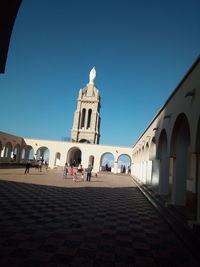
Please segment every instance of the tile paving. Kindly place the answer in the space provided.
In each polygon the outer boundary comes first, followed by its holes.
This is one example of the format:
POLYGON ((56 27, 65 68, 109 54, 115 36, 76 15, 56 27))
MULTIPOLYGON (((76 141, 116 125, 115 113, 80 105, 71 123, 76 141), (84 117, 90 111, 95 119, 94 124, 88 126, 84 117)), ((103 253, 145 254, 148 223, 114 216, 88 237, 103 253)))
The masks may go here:
POLYGON ((4 170, 0 168, 0 266, 73 266, 96 267, 100 266, 119 267, 161 266, 165 267, 186 266, 193 267, 200 265, 193 257, 184 245, 177 237, 168 225, 136 186, 130 176, 108 175, 100 175, 89 183, 81 181, 73 183, 71 178, 63 179, 61 170, 54 170, 40 173, 31 168, 31 175, 23 175, 23 169, 4 170))

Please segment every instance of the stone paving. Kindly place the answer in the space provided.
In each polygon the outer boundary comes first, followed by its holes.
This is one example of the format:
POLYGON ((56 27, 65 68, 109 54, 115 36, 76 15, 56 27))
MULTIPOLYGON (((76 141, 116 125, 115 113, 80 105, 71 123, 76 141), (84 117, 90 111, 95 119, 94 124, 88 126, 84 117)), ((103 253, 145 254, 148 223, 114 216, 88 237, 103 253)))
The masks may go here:
POLYGON ((200 265, 192 256, 158 213, 135 185, 130 176, 102 174, 88 182, 79 181, 73 184, 72 178, 63 179, 62 170, 45 170, 41 173, 34 169, 30 169, 30 174, 24 175, 24 169, 0 169, 0 266, 82 266, 86 267, 107 266, 125 267, 154 266, 172 267, 179 266, 186 266, 191 267, 200 265))

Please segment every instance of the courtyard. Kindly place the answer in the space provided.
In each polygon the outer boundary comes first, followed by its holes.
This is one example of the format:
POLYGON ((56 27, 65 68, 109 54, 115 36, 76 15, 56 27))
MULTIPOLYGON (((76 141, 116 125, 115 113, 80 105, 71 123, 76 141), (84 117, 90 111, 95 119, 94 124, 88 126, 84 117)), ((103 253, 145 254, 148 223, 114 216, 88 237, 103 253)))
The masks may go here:
POLYGON ((40 172, 36 169, 30 169, 30 175, 24 175, 24 169, 0 169, 0 266, 119 266, 123 267, 130 266, 198 266, 196 261, 172 231, 160 215, 153 207, 136 186, 130 176, 126 175, 98 174, 98 177, 92 177, 91 183, 80 181, 74 184, 71 178, 63 179, 62 169, 46 170, 40 172))

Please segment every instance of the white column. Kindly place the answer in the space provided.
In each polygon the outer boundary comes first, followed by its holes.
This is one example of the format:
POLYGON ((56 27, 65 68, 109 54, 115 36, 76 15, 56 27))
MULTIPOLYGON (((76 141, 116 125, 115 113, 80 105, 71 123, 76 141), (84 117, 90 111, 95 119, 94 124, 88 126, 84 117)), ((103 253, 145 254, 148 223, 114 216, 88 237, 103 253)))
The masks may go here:
POLYGON ((51 151, 51 152, 49 156, 49 167, 52 168, 54 167, 55 159, 55 155, 54 151, 51 151))
POLYGON ((147 164, 145 160, 143 163, 143 170, 142 179, 144 184, 146 184, 146 176, 147 168, 147 164))
POLYGON ((151 184, 151 180, 152 170, 152 161, 148 160, 150 161, 147 161, 147 169, 146 178, 146 182, 149 186, 151 184))
POLYGON ((5 147, 4 146, 1 152, 1 156, 3 159, 5 151, 5 147))
POLYGON ((160 161, 155 159, 152 161, 152 185, 154 186, 158 186, 159 182, 159 169, 160 161))
POLYGON ((116 174, 117 173, 118 163, 117 161, 114 161, 114 173, 116 174))

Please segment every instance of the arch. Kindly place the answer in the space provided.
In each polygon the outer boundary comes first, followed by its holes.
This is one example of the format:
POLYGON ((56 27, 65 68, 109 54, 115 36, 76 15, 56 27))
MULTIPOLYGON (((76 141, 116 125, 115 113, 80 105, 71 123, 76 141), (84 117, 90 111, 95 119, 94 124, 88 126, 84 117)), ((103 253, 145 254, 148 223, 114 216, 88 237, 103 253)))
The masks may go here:
POLYGON ((189 167, 189 157, 190 135, 190 129, 188 120, 185 114, 183 113, 182 113, 178 115, 173 128, 171 140, 170 145, 170 155, 172 156, 173 160, 173 165, 172 188, 172 200, 173 204, 178 205, 185 206, 187 203, 187 182, 189 167))
POLYGON ((94 166, 94 155, 90 155, 88 165, 94 166))
POLYGON ((92 113, 92 109, 89 109, 88 112, 88 116, 87 125, 87 129, 91 127, 91 119, 92 113))
POLYGON ((91 142, 85 139, 81 139, 80 138, 79 143, 89 143, 91 142))
POLYGON ((48 148, 49 147, 43 146, 41 148, 40 146, 36 152, 35 156, 36 160, 42 159, 40 160, 45 161, 49 162, 49 156, 50 152, 48 148))
POLYGON ((161 132, 158 142, 158 154, 157 158, 159 159, 159 193, 163 195, 167 195, 169 191, 169 166, 168 153, 167 138, 167 134, 165 129, 164 128, 161 132))
POLYGON ((29 159, 33 160, 34 158, 34 151, 33 147, 29 145, 30 146, 26 146, 25 149, 25 158, 23 159, 28 160, 28 159, 31 160, 29 159))
POLYGON ((80 149, 81 148, 76 147, 72 147, 68 152, 67 154, 67 158, 66 162, 70 165, 78 166, 81 162, 82 153, 80 149))
POLYGON ((48 148, 44 151, 44 162, 45 162, 49 163, 50 151, 48 148))
POLYGON ((119 173, 130 173, 131 169, 131 157, 129 155, 125 154, 121 154, 121 156, 120 154, 117 160, 118 170, 119 173))
POLYGON ((13 150, 13 161, 18 162, 20 158, 20 145, 18 144, 16 144, 13 150))
POLYGON ((54 167, 55 166, 60 166, 61 153, 59 152, 58 151, 55 155, 54 167))
POLYGON ((113 172, 114 164, 114 158, 113 154, 109 152, 104 152, 106 153, 102 154, 100 161, 100 171, 106 171, 113 172))
POLYGON ((5 158, 9 160, 11 158, 12 148, 12 144, 9 142, 5 144, 4 157, 5 158))
POLYGON ((21 160, 24 160, 25 159, 26 149, 24 148, 22 148, 21 155, 21 160))
POLYGON ((33 161, 34 159, 34 150, 31 146, 31 150, 30 148, 28 155, 28 159, 33 161))
POLYGON ((82 109, 81 116, 81 128, 84 128, 85 122, 86 109, 84 109, 86 108, 82 109))

